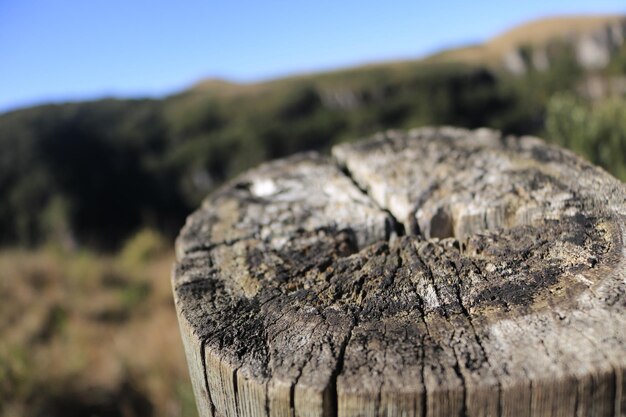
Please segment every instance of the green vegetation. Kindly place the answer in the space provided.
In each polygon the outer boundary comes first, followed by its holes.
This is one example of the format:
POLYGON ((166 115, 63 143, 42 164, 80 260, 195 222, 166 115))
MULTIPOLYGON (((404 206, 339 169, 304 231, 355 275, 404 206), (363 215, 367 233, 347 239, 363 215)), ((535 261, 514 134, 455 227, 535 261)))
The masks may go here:
MULTIPOLYGON (((264 160, 306 150, 326 151, 333 143, 363 137, 383 129, 447 124, 468 127, 490 126, 508 133, 543 135, 577 151, 624 178, 624 124, 619 121, 623 101, 595 105, 588 116, 584 99, 562 97, 559 92, 573 92, 586 75, 576 64, 571 46, 554 42, 547 50, 551 64, 547 71, 531 70, 519 77, 484 66, 450 63, 414 62, 375 66, 246 86, 212 83, 163 100, 111 100, 35 107, 0 115, 0 245, 38 245, 52 240, 67 248, 82 247, 111 250, 142 227, 160 231, 171 241, 186 216, 204 196, 228 178, 264 160), (571 119, 581 111, 585 120, 571 119), (567 105, 580 109, 569 112, 567 105)), ((606 73, 613 76, 623 70, 623 52, 619 51, 606 73)), ((533 46, 522 47, 524 59, 531 59, 533 46)))
POLYGON ((568 148, 584 156, 592 162, 604 167, 622 180, 626 182, 626 100, 622 98, 614 98, 598 103, 593 104, 585 102, 570 94, 560 94, 549 100, 546 122, 547 135, 558 144, 568 148))

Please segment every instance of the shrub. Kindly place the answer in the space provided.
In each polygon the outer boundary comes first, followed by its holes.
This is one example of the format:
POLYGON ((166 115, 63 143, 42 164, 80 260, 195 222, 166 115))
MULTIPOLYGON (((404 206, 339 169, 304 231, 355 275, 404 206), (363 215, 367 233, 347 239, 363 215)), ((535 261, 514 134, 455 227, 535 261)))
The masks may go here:
POLYGON ((626 180, 626 99, 614 97, 597 103, 586 103, 570 94, 558 94, 551 98, 547 106, 546 125, 546 137, 558 144, 570 149, 586 158, 592 162, 603 167, 620 179, 626 180))
POLYGON ((140 266, 162 254, 167 250, 168 246, 163 236, 156 231, 151 229, 143 229, 128 240, 123 247, 121 253, 121 262, 128 267, 140 266))

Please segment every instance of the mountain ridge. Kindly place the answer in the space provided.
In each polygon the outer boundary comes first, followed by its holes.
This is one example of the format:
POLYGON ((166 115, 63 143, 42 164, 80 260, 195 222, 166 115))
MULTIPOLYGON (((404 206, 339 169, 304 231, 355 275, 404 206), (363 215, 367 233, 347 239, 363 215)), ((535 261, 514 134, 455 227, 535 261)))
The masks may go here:
POLYGON ((238 82, 223 78, 208 77, 197 82, 181 92, 199 92, 210 91, 219 95, 227 95, 260 90, 270 85, 284 81, 299 80, 338 75, 358 71, 411 65, 445 63, 454 62, 464 64, 486 64, 497 67, 503 67, 514 73, 522 71, 511 61, 518 59, 519 49, 525 47, 545 47, 548 43, 560 40, 571 41, 578 38, 586 39, 608 29, 619 32, 622 42, 626 37, 626 13, 624 14, 589 15, 556 15, 525 21, 481 43, 445 49, 416 59, 375 61, 361 65, 347 66, 328 71, 312 71, 271 78, 255 82, 238 82))

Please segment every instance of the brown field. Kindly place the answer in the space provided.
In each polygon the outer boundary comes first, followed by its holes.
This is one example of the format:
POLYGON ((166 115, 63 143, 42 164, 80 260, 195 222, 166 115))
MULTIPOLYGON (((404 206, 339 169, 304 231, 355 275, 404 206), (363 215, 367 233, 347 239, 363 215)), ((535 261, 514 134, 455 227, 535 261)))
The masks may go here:
POLYGON ((142 232, 117 255, 98 256, 88 252, 66 253, 51 247, 35 251, 5 250, 0 253, 0 318, 0 414, 7 417, 32 416, 166 416, 171 417, 196 415, 195 407, 179 334, 170 287, 169 275, 174 253, 154 232, 142 232))

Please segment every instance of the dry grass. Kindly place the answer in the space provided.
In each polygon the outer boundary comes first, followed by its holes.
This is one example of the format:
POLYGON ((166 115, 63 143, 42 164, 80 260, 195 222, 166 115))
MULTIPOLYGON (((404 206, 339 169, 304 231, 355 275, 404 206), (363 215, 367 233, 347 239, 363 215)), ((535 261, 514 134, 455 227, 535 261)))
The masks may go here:
POLYGON ((172 299, 169 278, 173 257, 172 249, 160 247, 153 251, 137 255, 128 249, 119 256, 98 256, 91 253, 65 253, 49 248, 31 252, 20 250, 5 250, 0 253, 0 362, 0 416, 75 416, 82 415, 115 416, 191 416, 196 414, 172 299))
POLYGON ((515 48, 525 45, 542 45, 557 39, 565 39, 572 36, 588 33, 609 24, 623 21, 626 17, 622 15, 600 15, 596 16, 576 16, 554 17, 536 20, 522 24, 502 34, 497 36, 483 44, 469 46, 443 51, 428 58, 429 61, 444 62, 482 63, 495 64, 501 61, 504 55, 515 48))
POLYGON ((547 18, 529 22, 518 26, 498 36, 486 43, 488 48, 497 52, 503 53, 518 45, 525 44, 535 45, 544 43, 552 39, 560 37, 565 37, 587 33, 598 29, 606 25, 624 20, 624 16, 618 15, 601 15, 597 16, 577 16, 557 17, 547 18))

